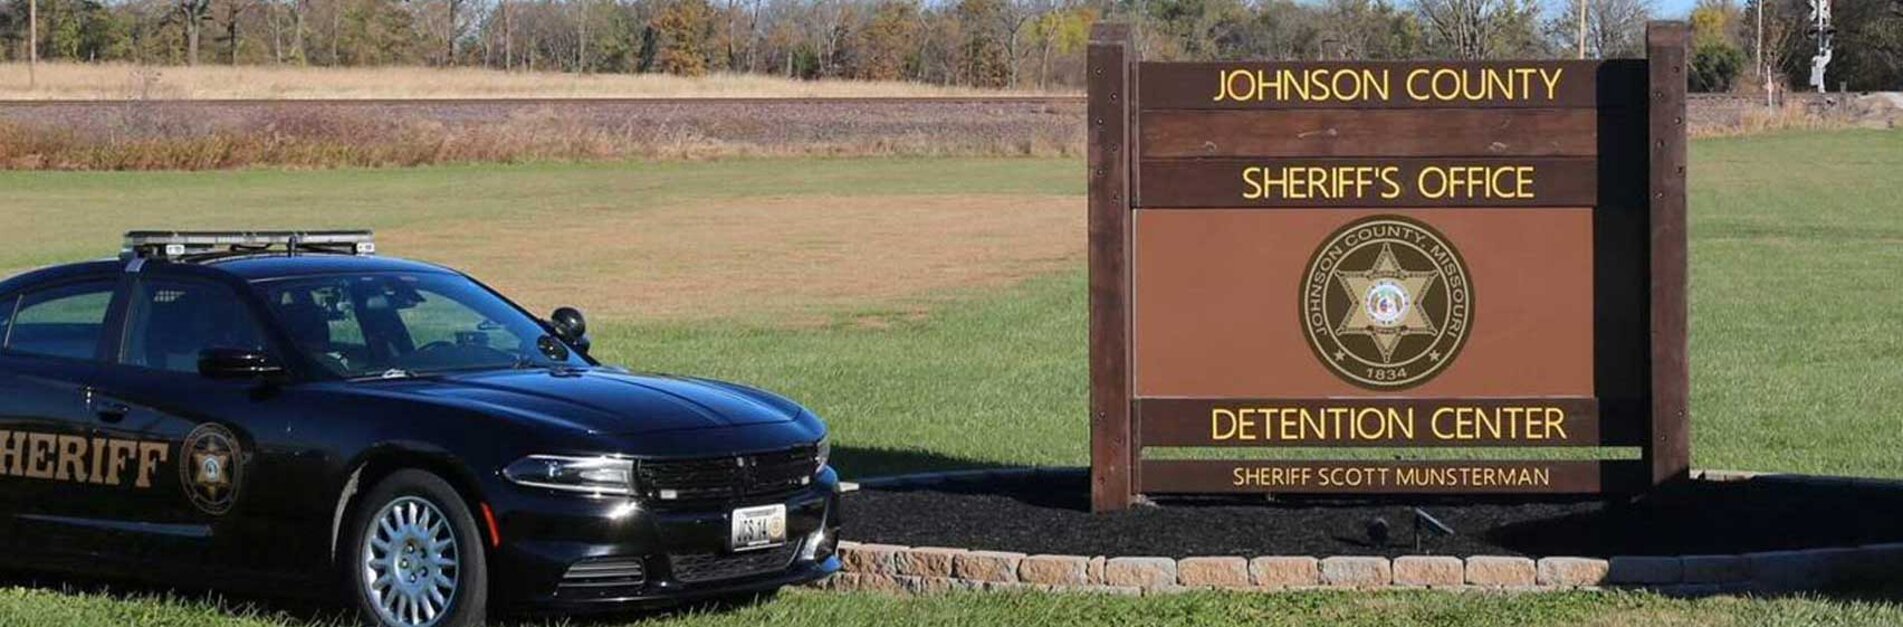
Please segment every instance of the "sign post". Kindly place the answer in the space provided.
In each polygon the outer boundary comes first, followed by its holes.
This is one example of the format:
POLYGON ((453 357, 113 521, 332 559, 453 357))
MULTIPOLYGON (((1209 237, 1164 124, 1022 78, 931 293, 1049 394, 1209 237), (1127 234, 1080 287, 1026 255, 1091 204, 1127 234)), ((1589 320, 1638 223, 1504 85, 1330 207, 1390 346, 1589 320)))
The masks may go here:
POLYGON ((1134 471, 1138 460, 1133 442, 1129 360, 1129 223, 1134 169, 1130 149, 1135 51, 1133 38, 1127 24, 1100 24, 1094 28, 1087 53, 1089 206, 1088 246, 1090 322, 1089 334, 1092 483, 1093 509, 1100 511, 1124 509, 1134 501, 1134 471))
POLYGON ((1242 493, 1630 493, 1688 474, 1684 148, 1685 26, 1658 22, 1648 29, 1649 61, 1139 63, 1127 26, 1098 26, 1089 51, 1091 392, 1093 504, 1098 511, 1123 509, 1145 494, 1242 493), (1638 451, 1621 459, 1587 455, 1385 461, 1345 455, 1338 459, 1234 459, 1224 448, 1367 449, 1373 448, 1605 447, 1638 451))

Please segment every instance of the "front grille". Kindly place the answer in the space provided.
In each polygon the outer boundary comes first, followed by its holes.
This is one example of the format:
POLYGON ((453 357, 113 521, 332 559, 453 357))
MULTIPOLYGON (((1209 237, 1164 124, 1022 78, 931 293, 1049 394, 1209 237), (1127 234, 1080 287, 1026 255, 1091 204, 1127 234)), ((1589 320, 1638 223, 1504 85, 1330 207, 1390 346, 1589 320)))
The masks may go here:
POLYGON ((810 484, 817 467, 817 447, 810 445, 780 451, 736 456, 675 460, 643 460, 638 465, 639 487, 645 496, 662 500, 702 500, 777 494, 810 484))
POLYGON ((558 585, 558 596, 569 599, 598 599, 634 596, 646 582, 645 564, 641 558, 607 558, 581 561, 570 567, 558 585))
POLYGON ((799 548, 799 542, 790 542, 779 547, 740 553, 669 554, 668 558, 674 579, 685 583, 698 583, 740 578, 784 570, 790 565, 799 548))

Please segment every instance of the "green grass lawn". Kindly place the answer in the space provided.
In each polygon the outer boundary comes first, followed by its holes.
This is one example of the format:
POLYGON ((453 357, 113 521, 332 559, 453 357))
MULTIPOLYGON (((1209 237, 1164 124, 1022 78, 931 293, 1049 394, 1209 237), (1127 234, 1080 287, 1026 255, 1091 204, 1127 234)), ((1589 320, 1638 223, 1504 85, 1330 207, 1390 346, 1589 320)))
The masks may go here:
MULTIPOLYGON (((1903 622, 1903 605, 1810 598, 1760 599, 1714 598, 1681 601, 1651 594, 1618 592, 1594 593, 1305 592, 1273 594, 1199 592, 1145 598, 1083 594, 963 593, 911 598, 865 593, 831 593, 790 589, 771 602, 738 607, 692 608, 642 616, 613 616, 576 619, 516 619, 522 627, 566 625, 705 627, 751 627, 761 625, 804 627, 1022 625, 1100 627, 1111 625, 1180 626, 1202 625, 1331 626, 1397 625, 1476 626, 1584 625, 1609 627, 1630 625, 1729 626, 1891 625, 1903 622)), ((67 593, 17 588, 0 590, 0 627, 55 625, 115 625, 241 627, 285 627, 340 623, 338 618, 311 619, 252 606, 231 606, 217 601, 156 596, 67 593)))
POLYGON ((1895 477, 1903 475, 1903 324, 1903 305, 1903 134, 1892 131, 1830 134, 1803 134, 1693 142, 1691 156, 1692 335, 1694 455, 1700 466, 1895 477))
POLYGON ((805 402, 828 420, 836 439, 835 460, 847 476, 941 468, 1023 464, 1076 465, 1087 463, 1087 429, 1083 420, 1087 373, 1083 335, 1087 320, 1081 272, 1037 279, 1003 293, 976 295, 960 304, 936 310, 922 320, 874 309, 855 312, 832 326, 793 329, 720 323, 681 325, 603 324, 595 341, 602 359, 636 368, 695 374, 753 383, 805 402), (877 328, 862 324, 869 317, 886 321, 877 328))
MULTIPOLYGON (((1903 133, 1878 131, 1709 140, 1692 143, 1691 193, 1693 418, 1695 462, 1699 467, 1903 477, 1903 288, 1903 133)), ((960 464, 1087 464, 1085 290, 1080 269, 997 294, 979 295, 921 321, 874 329, 843 323, 830 328, 794 329, 732 325, 607 325, 599 341, 602 357, 642 368, 695 373, 753 382, 809 402, 832 422, 843 450, 839 457, 847 472, 859 474, 960 464)), ((1040 168, 1024 168, 1026 178, 1049 175, 1040 168)))
MULTIPOLYGON (((1895 313, 1903 310, 1903 133, 1868 131, 1698 141, 1692 145, 1692 314, 1694 455, 1700 467, 1903 477, 1903 325, 1895 313)), ((1086 459, 1083 269, 1074 267, 1005 289, 935 295, 928 303, 884 302, 838 311, 831 325, 718 320, 656 323, 607 317, 595 325, 599 357, 634 367, 734 379, 761 385, 808 403, 831 421, 838 445, 837 461, 849 476, 932 468, 1017 464, 1082 465, 1086 459)), ((323 226, 389 226, 448 216, 530 221, 533 211, 592 205, 606 194, 675 200, 796 194, 932 193, 1081 194, 1081 164, 1066 160, 872 160, 864 161, 741 161, 687 164, 464 167, 395 171, 86 174, 0 173, 0 214, 27 218, 26 228, 0 238, 0 268, 93 256, 113 245, 128 219, 75 210, 111 206, 205 207, 188 213, 188 226, 213 227, 234 206, 254 207, 278 222, 324 208, 323 226)), ((1157 599, 1045 595, 955 596, 914 599, 794 592, 775 602, 731 612, 656 618, 670 624, 1177 624, 1227 622, 1365 624, 1903 624, 1903 605, 1832 600, 1671 600, 1644 594, 1471 595, 1395 594, 1190 595, 1157 599)), ((0 626, 55 623, 168 625, 215 624, 227 615, 190 602, 77 595, 18 589, 0 592, 0 626)), ((233 617, 230 624, 270 624, 270 618, 233 617)), ((168 213, 143 212, 136 218, 169 221, 168 213)))

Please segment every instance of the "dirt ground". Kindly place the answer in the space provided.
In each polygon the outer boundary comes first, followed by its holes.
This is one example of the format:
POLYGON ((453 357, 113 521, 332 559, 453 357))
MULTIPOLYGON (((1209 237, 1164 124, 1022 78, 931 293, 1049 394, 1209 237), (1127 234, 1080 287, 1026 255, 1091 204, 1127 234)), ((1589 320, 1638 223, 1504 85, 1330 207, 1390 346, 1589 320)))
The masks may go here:
POLYGON ((902 196, 808 196, 708 202, 602 215, 573 215, 551 225, 546 214, 513 226, 488 222, 487 228, 457 228, 447 225, 379 231, 384 247, 418 258, 456 258, 459 267, 540 312, 565 303, 609 319, 666 320, 757 318, 792 324, 821 322, 832 312, 865 310, 868 325, 895 311, 920 311, 935 296, 1000 286, 1079 263, 1085 252, 1085 211, 1082 197, 1045 195, 910 195, 902 196), (498 237, 496 226, 531 235, 534 241, 525 247, 519 239, 498 237), (560 250, 587 251, 567 256, 547 253, 560 250))

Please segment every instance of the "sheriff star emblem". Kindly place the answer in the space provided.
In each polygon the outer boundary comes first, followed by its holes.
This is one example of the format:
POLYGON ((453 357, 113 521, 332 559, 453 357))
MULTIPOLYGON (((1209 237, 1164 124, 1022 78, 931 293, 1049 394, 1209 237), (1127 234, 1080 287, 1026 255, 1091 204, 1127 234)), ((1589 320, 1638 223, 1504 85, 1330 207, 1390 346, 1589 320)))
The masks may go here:
POLYGON ((1312 257, 1301 290, 1301 314, 1306 334, 1321 363, 1341 378, 1362 387, 1387 390, 1402 389, 1421 384, 1445 369, 1463 344, 1472 321, 1473 291, 1464 262, 1446 237, 1424 224, 1401 216, 1375 216, 1352 222, 1327 238, 1312 257))
POLYGON ((226 428, 213 424, 204 424, 193 430, 183 442, 180 471, 182 487, 193 504, 206 514, 221 515, 228 511, 235 500, 240 484, 242 468, 242 457, 237 438, 226 428))

